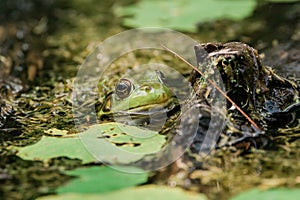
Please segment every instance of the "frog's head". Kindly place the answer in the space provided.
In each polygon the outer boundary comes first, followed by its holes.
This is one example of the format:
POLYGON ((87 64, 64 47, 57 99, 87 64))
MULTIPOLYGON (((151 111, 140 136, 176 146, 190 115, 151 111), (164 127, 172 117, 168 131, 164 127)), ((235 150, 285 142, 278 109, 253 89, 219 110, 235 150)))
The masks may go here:
POLYGON ((206 66, 209 62, 210 66, 208 67, 215 67, 220 73, 226 90, 229 96, 238 104, 242 107, 249 104, 249 100, 254 104, 256 97, 256 90, 261 81, 260 74, 261 69, 262 71, 262 66, 259 60, 259 56, 256 50, 249 46, 245 44, 238 42, 229 42, 231 43, 219 44, 221 43, 214 44, 212 43, 202 44, 195 47, 195 50, 198 64, 200 65, 204 63, 206 66))
POLYGON ((148 123, 144 120, 149 120, 149 117, 155 115, 162 115, 166 116, 168 112, 174 109, 178 104, 178 102, 170 88, 167 87, 164 81, 164 76, 161 72, 156 70, 157 71, 149 72, 143 76, 142 80, 135 80, 127 78, 122 78, 117 82, 115 86, 114 91, 108 94, 103 104, 101 109, 98 114, 101 120, 107 118, 112 119, 130 124, 134 124, 135 125, 143 123, 143 124, 148 123))

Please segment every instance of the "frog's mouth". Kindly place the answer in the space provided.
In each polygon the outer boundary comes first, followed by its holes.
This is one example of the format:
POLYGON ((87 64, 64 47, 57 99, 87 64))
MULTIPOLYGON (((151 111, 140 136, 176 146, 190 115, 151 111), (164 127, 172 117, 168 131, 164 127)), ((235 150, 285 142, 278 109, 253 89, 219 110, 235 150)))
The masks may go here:
POLYGON ((164 104, 160 103, 161 104, 153 104, 137 108, 134 108, 122 111, 115 112, 113 115, 114 121, 127 124, 130 125, 137 126, 155 131, 161 131, 165 124, 179 109, 179 104, 173 102, 175 101, 171 99, 166 101, 165 100, 164 104))
POLYGON ((108 98, 106 102, 105 101, 106 107, 106 114, 101 115, 101 118, 106 118, 114 121, 131 125, 144 125, 149 124, 149 121, 159 121, 166 120, 171 116, 178 111, 180 107, 177 99, 173 97, 170 98, 165 100, 165 101, 154 104, 142 105, 142 106, 121 110, 114 110, 112 105, 111 104, 111 98, 108 98))
POLYGON ((174 101, 174 98, 170 98, 166 100, 166 101, 155 104, 144 105, 142 106, 137 107, 119 111, 113 111, 113 108, 112 111, 112 115, 113 113, 114 117, 123 116, 127 116, 129 115, 135 118, 142 118, 151 115, 159 114, 168 113, 174 109, 178 106, 178 103, 174 101))

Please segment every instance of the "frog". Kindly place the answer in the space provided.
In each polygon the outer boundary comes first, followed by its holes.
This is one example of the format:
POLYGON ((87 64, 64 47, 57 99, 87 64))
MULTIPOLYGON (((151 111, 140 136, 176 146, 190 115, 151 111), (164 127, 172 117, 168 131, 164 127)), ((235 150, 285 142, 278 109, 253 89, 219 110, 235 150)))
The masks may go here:
POLYGON ((115 121, 129 125, 133 125, 154 130, 160 129, 164 121, 160 121, 167 118, 167 114, 175 111, 178 107, 178 101, 171 89, 167 86, 164 74, 158 70, 151 71, 148 71, 142 78, 128 77, 123 77, 118 80, 113 90, 107 94, 98 114, 100 121, 115 121))

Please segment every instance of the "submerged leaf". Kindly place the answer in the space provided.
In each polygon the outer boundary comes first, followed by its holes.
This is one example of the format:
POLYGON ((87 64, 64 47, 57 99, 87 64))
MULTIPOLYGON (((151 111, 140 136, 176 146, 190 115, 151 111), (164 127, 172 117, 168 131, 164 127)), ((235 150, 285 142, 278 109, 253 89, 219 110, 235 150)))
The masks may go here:
POLYGON ((279 3, 288 3, 293 2, 297 2, 300 0, 264 0, 268 2, 279 3))
POLYGON ((148 186, 135 187, 116 191, 103 194, 82 194, 72 193, 59 195, 55 195, 43 197, 37 200, 83 200, 81 199, 90 200, 120 200, 118 199, 127 200, 149 200, 158 199, 187 200, 207 200, 206 196, 203 194, 191 192, 188 192, 179 188, 171 188, 166 186, 146 185, 148 186))
POLYGON ((242 193, 232 198, 231 200, 254 200, 252 199, 259 200, 266 200, 270 199, 271 200, 285 200, 283 199, 295 200, 299 198, 300 194, 300 189, 280 188, 276 188, 272 189, 263 191, 257 189, 253 189, 242 193))
MULTIPOLYGON (((96 166, 92 167, 86 168, 81 168, 66 172, 67 175, 76 176, 80 176, 77 178, 72 180, 68 184, 57 189, 58 194, 65 193, 101 193, 116 190, 123 188, 129 187, 144 183, 146 182, 148 177, 147 173, 139 173, 137 174, 121 172, 106 166, 96 166)), ((143 172, 139 169, 128 169, 123 167, 125 171, 132 170, 143 172)))
POLYGON ((195 32, 196 30, 196 24, 200 22, 205 22, 214 20, 228 18, 226 19, 238 20, 242 19, 250 15, 256 6, 256 0, 201 0, 203 1, 195 0, 164 1, 156 0, 142 0, 136 4, 120 8, 116 10, 116 14, 125 17, 122 23, 126 26, 139 28, 152 26, 153 27, 159 27, 175 29, 182 31, 195 32))

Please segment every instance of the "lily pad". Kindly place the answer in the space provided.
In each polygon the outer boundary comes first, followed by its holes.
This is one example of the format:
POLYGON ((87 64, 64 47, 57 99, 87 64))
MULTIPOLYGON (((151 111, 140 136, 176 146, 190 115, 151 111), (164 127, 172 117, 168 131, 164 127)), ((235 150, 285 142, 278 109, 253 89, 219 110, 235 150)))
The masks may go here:
POLYGON ((48 161, 49 159, 63 156, 71 158, 76 158, 82 160, 83 163, 87 163, 101 161, 112 163, 112 162, 120 164, 129 163, 140 159, 147 154, 154 153, 160 150, 165 142, 165 136, 160 135, 156 132, 149 130, 141 129, 137 127, 116 123, 106 123, 104 124, 99 124, 92 126, 87 130, 81 133, 71 135, 65 134, 65 131, 54 129, 47 131, 47 136, 43 136, 40 141, 33 145, 22 147, 12 147, 18 151, 17 155, 26 160, 37 160, 48 161), (53 137, 55 136, 61 136, 59 137, 53 137))
POLYGON ((279 188, 278 188, 276 188, 272 189, 263 191, 258 189, 253 189, 239 194, 231 199, 232 200, 254 200, 252 199, 259 200, 283 200, 287 199, 290 200, 294 200, 299 199, 300 195, 300 189, 279 188))
POLYGON ((73 176, 79 176, 79 177, 71 181, 67 184, 57 189, 56 192, 60 194, 65 193, 101 193, 116 190, 123 188, 129 187, 144 183, 146 182, 148 177, 147 173, 142 173, 141 169, 123 169, 126 170, 131 170, 140 171, 141 173, 136 174, 123 172, 104 166, 99 167, 98 165, 93 167, 85 168, 81 168, 70 171, 64 172, 67 174, 73 176))
POLYGON ((175 29, 182 31, 192 32, 196 32, 196 24, 200 22, 205 22, 220 19, 240 20, 251 15, 256 5, 256 0, 200 0, 186 0, 172 1, 150 0, 143 0, 135 4, 116 9, 116 15, 124 17, 123 24, 126 26, 138 28, 147 27, 159 27, 175 29))
POLYGON ((161 199, 184 200, 207 200, 206 196, 203 194, 185 191, 179 188, 171 188, 166 186, 149 185, 145 186, 130 188, 116 191, 103 194, 83 194, 73 193, 58 195, 46 196, 37 199, 40 200, 83 200, 81 199, 90 200, 120 200, 118 199, 127 200, 139 200, 141 199, 146 200, 161 199))

